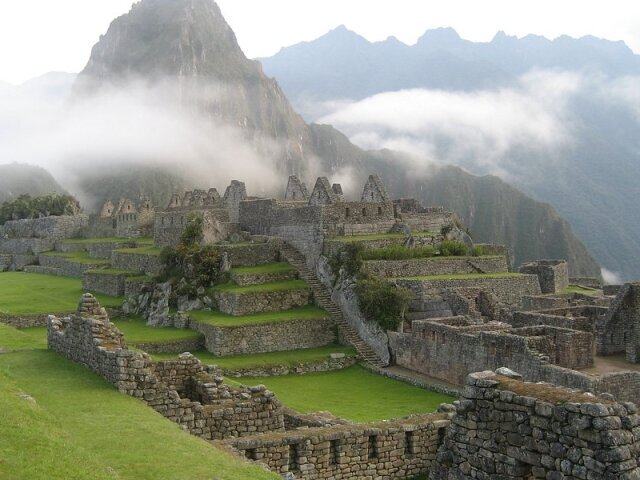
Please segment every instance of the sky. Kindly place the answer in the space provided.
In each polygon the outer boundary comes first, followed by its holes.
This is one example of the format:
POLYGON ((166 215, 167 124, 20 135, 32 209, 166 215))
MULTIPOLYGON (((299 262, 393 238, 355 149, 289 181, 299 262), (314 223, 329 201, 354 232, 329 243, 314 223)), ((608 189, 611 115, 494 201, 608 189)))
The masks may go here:
MULTIPOLYGON (((404 0, 218 0, 219 4, 227 20, 236 33, 241 46, 249 58, 273 55, 283 46, 311 40, 342 24, 373 41, 382 40, 392 35, 411 45, 428 28, 454 27, 463 38, 476 41, 488 41, 499 31, 520 37, 531 33, 555 38, 563 34, 578 37, 589 34, 607 39, 625 41, 636 53, 640 53, 640 3, 629 0, 404 0)), ((17 84, 50 71, 79 72, 86 64, 92 47, 114 18, 127 12, 133 2, 129 0, 0 0, 0 81, 17 84)))

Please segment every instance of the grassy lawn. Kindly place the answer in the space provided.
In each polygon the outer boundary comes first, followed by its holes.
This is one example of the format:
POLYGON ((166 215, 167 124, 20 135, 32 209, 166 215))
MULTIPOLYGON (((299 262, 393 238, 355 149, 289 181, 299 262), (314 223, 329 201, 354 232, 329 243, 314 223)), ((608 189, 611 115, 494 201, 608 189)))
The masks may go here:
MULTIPOLYGON (((340 236, 329 239, 333 240, 345 242, 372 241, 373 240, 398 239, 402 239, 407 238, 407 235, 400 233, 389 233, 385 234, 378 234, 355 236, 340 236)), ((434 237, 440 234, 433 232, 416 232, 411 234, 414 237, 434 237)))
MULTIPOLYGON (((80 279, 42 274, 18 272, 5 272, 0 274, 0 313, 11 314, 39 314, 71 312, 75 311, 83 293, 80 279)), ((119 307, 122 303, 122 298, 112 297, 100 294, 95 295, 103 307, 119 307)))
MULTIPOLYGON (((226 369, 235 369, 251 367, 280 366, 294 366, 303 363, 309 363, 321 361, 327 359, 331 353, 344 353, 348 356, 356 356, 356 351, 351 347, 336 345, 306 349, 302 349, 283 352, 272 352, 268 353, 219 357, 215 356, 209 352, 204 350, 191 353, 206 364, 214 364, 226 369)), ((151 355, 155 359, 161 360, 172 359, 177 359, 178 354, 157 354, 151 355)))
POLYGON ((523 274, 515 273, 506 272, 502 273, 478 274, 452 274, 436 275, 428 276, 406 277, 401 277, 402 280, 437 280, 460 279, 472 279, 495 278, 514 278, 523 276, 523 274))
POLYGON ((152 327, 146 326, 144 319, 137 317, 131 318, 115 318, 111 320, 125 336, 127 343, 165 343, 180 340, 196 339, 202 337, 201 333, 188 329, 180 329, 172 327, 152 327))
POLYGON ((62 243, 67 244, 76 244, 87 245, 91 244, 114 243, 135 243, 132 239, 125 238, 111 237, 105 237, 103 238, 74 238, 63 240, 62 243))
POLYGON ((563 290, 562 290, 561 294, 566 294, 577 293, 587 295, 594 296, 598 295, 601 291, 594 289, 585 288, 575 285, 570 285, 563 290))
POLYGON ((358 365, 346 369, 333 372, 258 378, 241 378, 242 382, 248 385, 263 384, 275 392, 285 405, 295 410, 307 413, 327 410, 340 417, 359 422, 378 421, 395 418, 417 413, 427 413, 435 411, 440 403, 452 402, 455 398, 422 389, 391 379, 371 373, 358 365))
POLYGON ((319 320, 329 317, 328 311, 309 305, 304 307, 275 312, 265 312, 242 316, 234 316, 216 311, 193 311, 189 312, 190 317, 197 322, 222 327, 227 327, 266 324, 298 320, 319 320))
POLYGON ((108 268, 103 269, 88 270, 87 273, 107 275, 125 275, 129 277, 134 277, 141 276, 141 272, 137 271, 108 268))
POLYGON ((293 266, 286 262, 276 262, 261 265, 246 267, 238 267, 231 269, 231 273, 241 275, 257 274, 280 273, 285 273, 290 272, 296 270, 293 266))
POLYGON ((47 338, 46 327, 34 327, 20 330, 10 326, 0 323, 0 351, 24 350, 31 349, 47 349, 47 338))
POLYGON ((157 247, 152 245, 147 245, 139 247, 131 248, 117 249, 116 251, 120 253, 133 254, 154 255, 159 256, 162 250, 161 248, 157 247))
POLYGON ((97 265, 106 265, 110 264, 110 260, 106 259, 93 258, 89 256, 88 251, 68 252, 64 252, 52 251, 43 253, 40 255, 56 257, 61 257, 65 259, 70 262, 82 264, 97 265))
POLYGON ((210 480, 215 477, 227 480, 255 479, 259 480, 278 479, 278 476, 238 460, 198 438, 187 433, 140 401, 115 391, 114 387, 87 369, 48 350, 0 354, 0 478, 19 480, 41 479, 54 480, 80 479, 111 480, 210 480))
POLYGON ((255 285, 240 286, 233 282, 230 282, 214 287, 213 291, 220 291, 241 294, 248 293, 271 292, 292 290, 305 289, 309 289, 309 285, 302 280, 286 280, 284 281, 278 281, 255 285))

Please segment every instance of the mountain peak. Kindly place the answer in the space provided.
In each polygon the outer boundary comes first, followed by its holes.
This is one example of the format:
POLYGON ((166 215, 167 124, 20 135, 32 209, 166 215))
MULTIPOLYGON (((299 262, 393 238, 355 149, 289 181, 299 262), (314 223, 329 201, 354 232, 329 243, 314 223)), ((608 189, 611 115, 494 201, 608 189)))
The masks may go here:
POLYGON ((456 30, 451 27, 440 27, 442 28, 431 29, 427 30, 417 41, 417 45, 430 43, 431 44, 435 43, 442 46, 449 46, 458 43, 462 40, 456 30))

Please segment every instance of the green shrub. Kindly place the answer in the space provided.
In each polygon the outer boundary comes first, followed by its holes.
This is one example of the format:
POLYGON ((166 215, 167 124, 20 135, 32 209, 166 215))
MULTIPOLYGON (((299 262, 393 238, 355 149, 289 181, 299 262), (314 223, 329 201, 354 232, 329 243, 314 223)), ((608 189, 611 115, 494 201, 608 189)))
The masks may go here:
POLYGON ((442 236, 446 236, 453 230, 453 226, 452 224, 442 225, 440 232, 442 236))
POLYGON ((472 255, 475 256, 482 256, 487 254, 486 249, 482 246, 474 246, 471 252, 472 255))
POLYGON ((381 278, 370 276, 363 276, 356 282, 356 291, 362 312, 368 319, 376 322, 384 329, 391 330, 395 330, 403 319, 406 310, 413 297, 413 293, 409 290, 404 288, 398 287, 393 283, 381 278))
POLYGON ((341 268, 343 268, 348 277, 356 277, 361 271, 363 263, 363 247, 357 243, 348 243, 342 250, 331 258, 329 262, 333 272, 337 276, 341 268))
POLYGON ((465 256, 469 254, 469 247, 462 242, 455 241, 449 240, 444 240, 439 246, 440 254, 443 256, 465 256))
POLYGON ((73 215, 80 212, 79 202, 72 195, 59 195, 55 192, 43 196, 33 197, 27 194, 23 194, 19 196, 14 200, 5 202, 0 206, 0 225, 10 220, 27 219, 51 216, 73 215))

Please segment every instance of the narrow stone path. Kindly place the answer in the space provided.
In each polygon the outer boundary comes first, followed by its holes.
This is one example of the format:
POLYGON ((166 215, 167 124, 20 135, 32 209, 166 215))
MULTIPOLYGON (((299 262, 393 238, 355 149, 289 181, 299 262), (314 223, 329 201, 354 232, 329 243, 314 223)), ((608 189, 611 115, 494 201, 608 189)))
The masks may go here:
POLYGON ((313 292, 314 298, 319 306, 330 313, 331 317, 340 331, 341 336, 355 348, 362 360, 375 367, 381 368, 387 365, 380 358, 366 343, 359 335, 356 331, 345 319, 340 308, 331 298, 330 292, 318 279, 312 271, 307 266, 305 257, 293 247, 284 243, 280 249, 281 255, 285 259, 298 270, 300 278, 309 284, 313 292))

